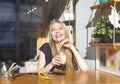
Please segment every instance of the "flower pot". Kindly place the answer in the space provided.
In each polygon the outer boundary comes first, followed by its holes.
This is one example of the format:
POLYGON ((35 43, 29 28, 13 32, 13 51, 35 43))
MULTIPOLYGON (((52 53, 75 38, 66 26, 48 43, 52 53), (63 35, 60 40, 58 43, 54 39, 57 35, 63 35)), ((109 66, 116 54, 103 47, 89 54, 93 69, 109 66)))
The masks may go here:
MULTIPOLYGON (((107 34, 105 35, 101 35, 101 43, 112 43, 113 41, 113 39, 110 39, 107 34)), ((116 33, 115 36, 115 42, 120 42, 120 34, 118 33, 116 33)))
POLYGON ((74 15, 70 13, 64 13, 64 17, 65 21, 69 20, 73 20, 74 19, 74 15))
POLYGON ((99 0, 99 3, 104 3, 110 1, 108 0, 99 0))
POLYGON ((107 34, 103 35, 101 35, 101 43, 112 43, 113 41, 113 40, 109 38, 107 34))
POLYGON ((120 42, 120 34, 118 33, 116 33, 115 36, 115 42, 120 42))
POLYGON ((101 42, 101 38, 94 38, 94 42, 98 42, 97 43, 101 42))

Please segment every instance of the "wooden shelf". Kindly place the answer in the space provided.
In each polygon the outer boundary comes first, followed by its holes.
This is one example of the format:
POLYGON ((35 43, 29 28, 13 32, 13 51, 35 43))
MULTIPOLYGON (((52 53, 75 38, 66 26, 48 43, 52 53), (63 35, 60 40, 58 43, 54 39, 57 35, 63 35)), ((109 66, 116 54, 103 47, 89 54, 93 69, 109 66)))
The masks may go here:
POLYGON ((97 46, 102 47, 106 49, 113 49, 117 50, 118 48, 119 46, 120 48, 120 43, 89 43, 89 45, 93 46, 97 46))
POLYGON ((75 24, 75 20, 71 20, 69 21, 65 21, 63 22, 67 25, 74 25, 75 24))
POLYGON ((108 6, 112 5, 116 2, 120 2, 120 0, 113 0, 103 3, 92 6, 89 8, 93 10, 93 9, 97 9, 104 8, 108 6))
POLYGON ((120 46, 120 43, 90 43, 91 46, 120 46))
MULTIPOLYGON (((91 10, 96 9, 103 9, 107 7, 110 7, 110 5, 114 5, 115 7, 116 3, 120 3, 120 0, 110 0, 107 2, 103 3, 91 6, 90 9, 93 9, 91 10)), ((92 46, 97 46, 102 47, 108 49, 116 49, 120 48, 120 43, 116 43, 112 42, 114 43, 88 43, 92 46)))

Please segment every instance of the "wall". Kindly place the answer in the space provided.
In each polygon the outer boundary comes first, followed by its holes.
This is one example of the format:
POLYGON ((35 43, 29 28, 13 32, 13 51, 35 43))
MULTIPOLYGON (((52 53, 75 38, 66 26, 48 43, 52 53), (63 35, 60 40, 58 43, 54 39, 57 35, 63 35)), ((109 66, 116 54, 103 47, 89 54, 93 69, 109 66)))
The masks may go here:
POLYGON ((79 50, 81 54, 85 57, 88 63, 89 67, 89 68, 94 70, 95 68, 95 47, 91 47, 90 48, 89 43, 91 40, 91 33, 90 22, 89 24, 90 20, 89 20, 91 17, 91 13, 90 6, 92 6, 95 1, 96 0, 79 0, 76 5, 76 46, 79 50))

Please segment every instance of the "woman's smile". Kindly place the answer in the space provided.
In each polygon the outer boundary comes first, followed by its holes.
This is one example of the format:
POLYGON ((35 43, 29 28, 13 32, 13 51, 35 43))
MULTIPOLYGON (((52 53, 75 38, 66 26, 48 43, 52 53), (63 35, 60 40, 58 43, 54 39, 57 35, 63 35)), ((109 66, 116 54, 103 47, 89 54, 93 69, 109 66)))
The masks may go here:
POLYGON ((62 36, 62 34, 59 34, 55 35, 56 39, 63 37, 62 36))

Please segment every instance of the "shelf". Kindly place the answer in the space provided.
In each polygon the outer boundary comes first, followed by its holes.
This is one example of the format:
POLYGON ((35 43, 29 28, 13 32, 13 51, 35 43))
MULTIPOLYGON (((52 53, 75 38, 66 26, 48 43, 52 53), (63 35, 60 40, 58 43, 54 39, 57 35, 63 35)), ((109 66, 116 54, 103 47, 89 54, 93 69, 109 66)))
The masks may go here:
POLYGON ((120 43, 90 43, 91 46, 120 46, 120 43))
POLYGON ((108 6, 112 5, 116 2, 120 2, 120 0, 111 0, 111 1, 99 4, 92 6, 89 8, 93 10, 93 9, 97 9, 104 8, 108 6))
POLYGON ((97 46, 102 47, 106 49, 118 49, 119 46, 120 48, 120 43, 88 43, 92 46, 97 46))
MULTIPOLYGON (((91 37, 91 42, 88 44, 92 47, 96 47, 95 48, 96 62, 95 60, 96 69, 105 71, 110 73, 115 74, 117 75, 120 71, 120 69, 118 70, 119 65, 120 67, 120 63, 118 59, 119 59, 120 51, 120 42, 114 42, 114 41, 111 43, 100 43, 94 42, 94 41, 91 37)), ((115 9, 119 9, 115 6, 120 2, 120 0, 109 0, 108 2, 95 5, 94 5, 89 8, 93 11, 95 9, 101 10, 95 14, 93 13, 95 15, 92 20, 92 22, 95 18, 96 20, 98 19, 97 16, 98 18, 97 13, 98 13, 102 16, 108 17, 106 16, 108 16, 108 12, 112 13, 111 12, 107 10, 111 10, 110 9, 111 4, 115 9)), ((113 40, 116 40, 115 36, 114 38, 115 31, 113 35, 113 40)), ((91 26, 93 26, 92 24, 91 26)))
POLYGON ((71 20, 69 21, 65 21, 63 22, 67 25, 74 25, 75 24, 75 20, 71 20))

